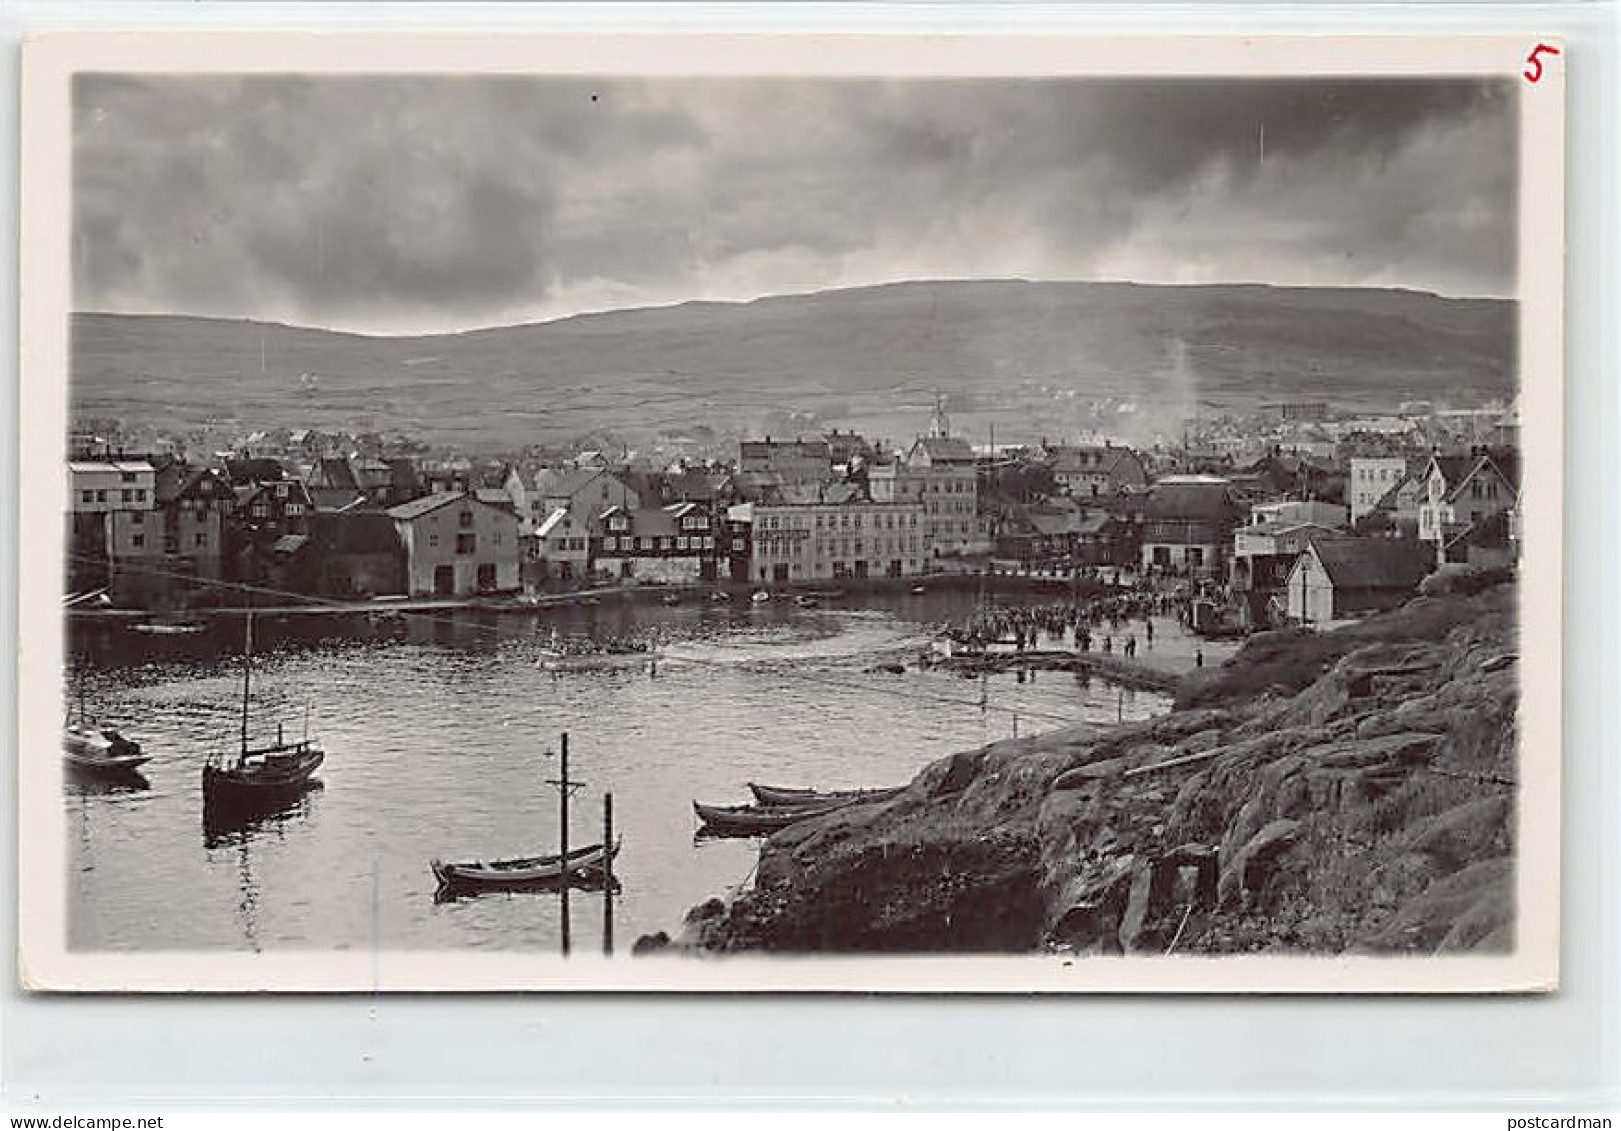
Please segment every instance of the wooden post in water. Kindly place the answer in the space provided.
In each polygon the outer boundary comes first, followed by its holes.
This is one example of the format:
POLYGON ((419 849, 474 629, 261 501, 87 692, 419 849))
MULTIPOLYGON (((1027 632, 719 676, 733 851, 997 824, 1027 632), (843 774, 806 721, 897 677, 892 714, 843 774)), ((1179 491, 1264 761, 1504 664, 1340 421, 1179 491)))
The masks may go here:
POLYGON ((611 791, 604 794, 604 810, 603 842, 605 853, 602 868, 603 896, 603 953, 607 956, 613 955, 613 851, 614 839, 613 816, 613 800, 611 791))
POLYGON ((561 953, 566 957, 570 952, 571 942, 569 892, 570 880, 568 865, 569 841, 569 795, 570 791, 569 770, 569 740, 567 731, 561 734, 559 791, 560 795, 560 846, 561 856, 559 881, 561 928, 561 953))

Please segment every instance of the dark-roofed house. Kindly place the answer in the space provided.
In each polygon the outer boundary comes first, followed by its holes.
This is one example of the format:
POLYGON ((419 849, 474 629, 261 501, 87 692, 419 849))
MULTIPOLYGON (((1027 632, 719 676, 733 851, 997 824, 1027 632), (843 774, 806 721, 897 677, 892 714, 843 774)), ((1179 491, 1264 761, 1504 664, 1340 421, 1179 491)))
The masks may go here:
POLYGON ((1231 550, 1233 534, 1244 511, 1227 480, 1209 475, 1166 476, 1151 488, 1142 506, 1143 522, 1140 551, 1144 572, 1195 577, 1219 577, 1224 574, 1226 560, 1231 550))
POLYGON ((592 558, 597 569, 616 578, 661 583, 685 583, 716 580, 720 555, 715 522, 708 507, 689 502, 635 510, 617 506, 611 507, 601 516, 601 534, 591 538, 592 558))
POLYGON ((1117 495, 1129 489, 1146 488, 1148 478, 1140 457, 1128 446, 1065 445, 1050 449, 1055 487, 1063 492, 1079 498, 1087 498, 1117 495))
POLYGON ((427 496, 389 509, 386 513, 396 527, 405 551, 407 591, 412 595, 464 596, 473 594, 516 591, 520 587, 519 568, 520 546, 517 516, 509 509, 482 502, 467 492, 446 492, 427 496))
POLYGON ((218 581, 224 576, 225 544, 227 518, 235 506, 236 496, 223 476, 208 468, 173 461, 157 473, 154 492, 159 519, 162 525, 162 546, 166 570, 218 581))
POLYGON ((1519 461, 1516 453, 1476 451, 1467 456, 1432 456, 1425 477, 1425 497, 1419 508, 1419 538, 1431 546, 1436 563, 1469 560, 1468 548, 1480 541, 1467 536, 1470 529, 1487 520, 1517 508, 1519 492, 1519 461))
POLYGON ((384 511, 357 510, 341 513, 316 513, 310 520, 307 550, 314 574, 300 579, 308 587, 301 591, 332 597, 388 595, 406 593, 406 556, 395 521, 384 511))
POLYGON ((1406 602, 1433 567, 1433 560, 1425 546, 1410 540, 1375 538, 1312 539, 1289 572, 1285 583, 1287 616, 1301 623, 1321 624, 1390 609, 1406 602))
POLYGON ((780 476, 783 482, 791 485, 819 483, 828 480, 832 473, 832 457, 827 440, 775 440, 767 435, 763 440, 747 440, 740 443, 739 471, 744 472, 769 472, 780 476))

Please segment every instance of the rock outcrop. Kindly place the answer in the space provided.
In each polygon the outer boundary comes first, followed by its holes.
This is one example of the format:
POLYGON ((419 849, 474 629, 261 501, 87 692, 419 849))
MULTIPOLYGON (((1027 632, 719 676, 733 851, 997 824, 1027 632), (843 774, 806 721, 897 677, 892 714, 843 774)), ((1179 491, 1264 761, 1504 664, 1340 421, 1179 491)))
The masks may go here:
POLYGON ((712 901, 689 916, 685 938, 699 948, 792 951, 1020 951, 1052 948, 1083 953, 1421 953, 1506 950, 1512 946, 1517 710, 1516 610, 1512 585, 1481 593, 1417 599, 1397 610, 1332 633, 1262 633, 1222 667, 1190 675, 1177 692, 1177 710, 1152 720, 1101 730, 1082 726, 951 755, 928 766, 903 792, 885 801, 855 805, 781 831, 764 842, 755 888, 728 906, 712 901))

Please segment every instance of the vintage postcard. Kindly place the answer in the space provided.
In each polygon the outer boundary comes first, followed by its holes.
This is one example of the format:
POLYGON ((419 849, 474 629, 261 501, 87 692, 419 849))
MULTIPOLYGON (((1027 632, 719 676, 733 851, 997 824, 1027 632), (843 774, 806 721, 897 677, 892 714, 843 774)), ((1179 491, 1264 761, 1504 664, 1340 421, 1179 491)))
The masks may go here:
POLYGON ((20 854, 21 979, 32 990, 1542 991, 1558 986, 1563 54, 1558 41, 1526 37, 1096 38, 1069 36, 372 35, 43 35, 25 45, 23 107, 20 854))

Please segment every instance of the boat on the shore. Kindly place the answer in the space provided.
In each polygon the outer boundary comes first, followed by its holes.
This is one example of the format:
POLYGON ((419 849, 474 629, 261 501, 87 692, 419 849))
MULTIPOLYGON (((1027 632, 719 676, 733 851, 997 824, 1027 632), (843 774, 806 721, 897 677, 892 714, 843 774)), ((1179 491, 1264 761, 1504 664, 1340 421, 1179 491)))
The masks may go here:
POLYGON ((763 807, 752 805, 726 806, 708 805, 694 800, 693 807, 709 834, 725 836, 751 836, 771 833, 803 820, 828 814, 850 803, 846 801, 823 802, 814 804, 780 805, 763 807))
MULTIPOLYGON (((563 878, 565 859, 560 853, 526 858, 456 863, 433 859, 429 865, 441 887, 468 890, 506 890, 558 883, 563 878)), ((623 840, 616 840, 610 851, 602 842, 569 851, 566 860, 569 879, 600 883, 607 878, 607 867, 620 851, 623 840)))
POLYGON ((750 599, 752 603, 759 604, 770 602, 772 600, 772 596, 769 591, 763 590, 758 590, 751 594, 750 599))
POLYGON ((302 740, 286 742, 278 723, 276 742, 255 748, 248 746, 248 730, 251 696, 252 610, 245 617, 244 672, 240 746, 235 756, 217 751, 210 755, 202 770, 205 825, 221 826, 280 809, 294 802, 310 785, 311 774, 324 762, 324 752, 310 741, 307 735, 302 740))
POLYGON ((750 782, 748 787, 759 805, 767 808, 782 807, 801 807, 887 800, 899 794, 906 786, 870 789, 837 790, 827 791, 808 788, 786 787, 750 782))

